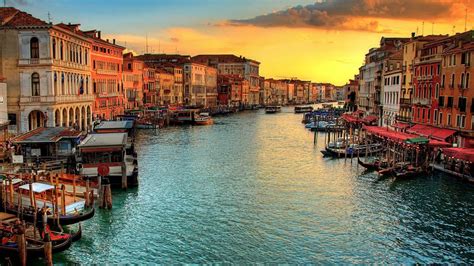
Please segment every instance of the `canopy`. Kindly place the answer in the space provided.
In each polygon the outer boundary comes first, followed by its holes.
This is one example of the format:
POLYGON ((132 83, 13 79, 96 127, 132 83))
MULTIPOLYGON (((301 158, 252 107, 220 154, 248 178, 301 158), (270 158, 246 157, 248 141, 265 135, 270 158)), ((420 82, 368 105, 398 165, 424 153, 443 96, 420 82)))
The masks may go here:
POLYGON ((427 144, 429 143, 429 139, 421 137, 417 137, 417 138, 406 139, 408 140, 404 141, 408 144, 427 144))
POLYGON ((442 128, 438 128, 426 125, 417 124, 406 131, 410 133, 411 133, 430 138, 436 139, 442 141, 446 141, 446 139, 456 133, 456 131, 448 129, 442 128))
POLYGON ((462 160, 472 162, 474 162, 474 149, 472 148, 446 148, 442 150, 442 151, 445 156, 451 157, 462 160))
MULTIPOLYGON (((32 183, 32 188, 33 192, 37 193, 41 193, 43 192, 54 188, 54 186, 48 184, 40 183, 32 183)), ((26 184, 19 187, 21 189, 28 190, 30 189, 29 184, 26 184)))
POLYGON ((397 122, 393 124, 392 127, 400 129, 406 129, 410 127, 410 125, 406 123, 398 122, 397 122))
POLYGON ((403 132, 399 132, 391 130, 387 128, 375 126, 366 126, 364 127, 367 131, 367 132, 378 136, 388 138, 394 141, 403 142, 410 144, 428 144, 429 146, 442 147, 449 147, 452 145, 443 141, 434 140, 432 139, 425 143, 422 143, 418 135, 411 134, 403 132))

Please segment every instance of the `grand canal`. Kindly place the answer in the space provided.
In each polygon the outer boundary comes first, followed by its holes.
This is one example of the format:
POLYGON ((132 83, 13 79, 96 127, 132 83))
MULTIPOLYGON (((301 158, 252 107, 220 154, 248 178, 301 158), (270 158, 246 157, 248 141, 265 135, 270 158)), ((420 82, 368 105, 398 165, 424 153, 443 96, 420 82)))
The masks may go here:
POLYGON ((313 135, 302 127, 300 115, 292 114, 292 109, 284 108, 282 113, 266 116, 263 111, 247 112, 217 119, 214 126, 166 128, 158 133, 142 131, 137 140, 141 186, 137 190, 114 191, 112 211, 99 210, 93 219, 84 223, 84 237, 69 250, 55 257, 55 262, 72 263, 216 263, 221 262, 244 263, 429 263, 437 262, 474 263, 474 186, 457 181, 449 177, 433 175, 402 182, 379 178, 374 174, 362 174, 355 161, 323 159, 319 151, 324 145, 324 135, 319 136, 317 147, 313 147, 313 135))

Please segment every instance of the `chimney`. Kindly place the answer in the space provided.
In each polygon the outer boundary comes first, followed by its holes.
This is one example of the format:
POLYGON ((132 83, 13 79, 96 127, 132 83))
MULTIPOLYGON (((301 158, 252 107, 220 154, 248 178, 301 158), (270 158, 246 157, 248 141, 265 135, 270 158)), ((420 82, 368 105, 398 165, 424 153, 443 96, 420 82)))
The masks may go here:
POLYGON ((98 31, 97 34, 98 34, 98 38, 101 39, 101 31, 98 31))
POLYGON ((109 39, 106 39, 106 42, 109 42, 109 39))
POLYGON ((114 38, 113 40, 113 44, 115 45, 116 44, 116 40, 114 38))
POLYGON ((415 32, 412 32, 411 34, 411 38, 414 38, 415 36, 415 32))

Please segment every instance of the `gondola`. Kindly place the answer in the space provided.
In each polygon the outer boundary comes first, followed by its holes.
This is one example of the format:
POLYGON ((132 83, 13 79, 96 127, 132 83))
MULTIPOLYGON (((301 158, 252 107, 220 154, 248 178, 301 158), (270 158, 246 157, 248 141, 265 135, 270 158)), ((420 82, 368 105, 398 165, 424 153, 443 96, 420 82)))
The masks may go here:
MULTIPOLYGON (((27 247, 26 248, 28 258, 33 258, 44 257, 44 242, 42 241, 29 238, 26 238, 27 247)), ((0 256, 5 257, 18 257, 19 253, 18 246, 16 242, 6 242, 4 245, 3 240, 0 246, 0 256)), ((52 241, 52 252, 53 254, 61 252, 67 250, 71 246, 72 242, 72 236, 68 236, 70 237, 65 238, 60 241, 52 241)), ((2 237, 9 237, 13 236, 6 233, 7 232, 2 231, 2 237)))
POLYGON ((419 175, 426 173, 421 167, 413 167, 412 165, 408 165, 407 167, 395 169, 393 172, 394 175, 396 179, 409 179, 417 177, 419 175))
POLYGON ((379 144, 369 144, 369 146, 363 145, 354 145, 350 147, 346 148, 337 148, 327 147, 323 150, 321 150, 322 155, 325 157, 345 158, 347 152, 347 157, 352 157, 360 156, 358 157, 371 156, 376 155, 384 150, 383 146, 379 144))
POLYGON ((387 166, 387 163, 379 160, 376 160, 372 162, 363 162, 359 157, 358 160, 358 164, 367 169, 367 171, 378 171, 382 169, 387 166))
MULTIPOLYGON (((75 224, 89 219, 93 217, 95 213, 95 209, 93 207, 82 211, 78 213, 72 214, 59 215, 59 219, 58 219, 53 217, 53 215, 48 215, 47 220, 48 225, 53 226, 57 225, 58 221, 59 220, 59 225, 63 226, 75 224)), ((24 220, 32 223, 35 222, 34 215, 34 209, 30 207, 25 207, 20 215, 24 220)), ((7 207, 5 211, 14 215, 18 215, 18 210, 15 206, 14 208, 7 207)), ((42 219, 40 209, 38 209, 36 222, 40 225, 42 224, 42 219)))

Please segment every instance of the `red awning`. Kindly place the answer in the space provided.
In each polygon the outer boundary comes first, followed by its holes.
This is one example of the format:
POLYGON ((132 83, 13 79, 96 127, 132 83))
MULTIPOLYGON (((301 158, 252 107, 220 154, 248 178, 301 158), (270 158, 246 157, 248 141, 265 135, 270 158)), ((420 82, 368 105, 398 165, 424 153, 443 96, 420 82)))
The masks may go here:
POLYGON ((377 121, 378 119, 378 117, 374 115, 371 115, 364 117, 362 120, 367 123, 372 123, 377 121))
POLYGON ((359 119, 353 116, 353 115, 348 114, 344 114, 340 117, 347 122, 351 123, 358 122, 359 119))
MULTIPOLYGON (((411 134, 403 132, 399 132, 391 130, 387 129, 389 128, 374 126, 365 126, 364 128, 370 133, 378 136, 388 138, 394 141, 403 142, 404 142, 409 139, 416 138, 419 136, 417 135, 411 134)), ((446 142, 432 139, 431 139, 428 145, 434 147, 449 147, 452 145, 446 142)))
POLYGON ((446 141, 446 139, 456 133, 456 131, 448 129, 432 127, 432 126, 417 124, 407 130, 407 132, 430 138, 436 139, 442 141, 446 141))
POLYGON ((410 127, 410 125, 406 123, 398 122, 394 124, 393 123, 392 127, 400 129, 406 129, 410 127))
POLYGON ((451 157, 462 160, 472 162, 474 162, 474 149, 472 148, 447 148, 442 150, 443 154, 449 157, 451 157))

